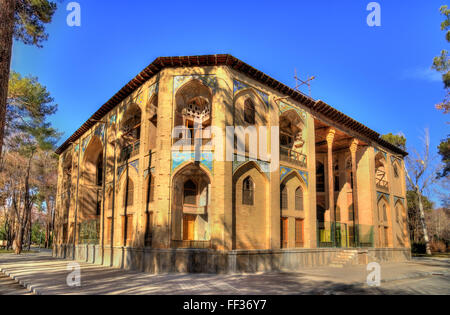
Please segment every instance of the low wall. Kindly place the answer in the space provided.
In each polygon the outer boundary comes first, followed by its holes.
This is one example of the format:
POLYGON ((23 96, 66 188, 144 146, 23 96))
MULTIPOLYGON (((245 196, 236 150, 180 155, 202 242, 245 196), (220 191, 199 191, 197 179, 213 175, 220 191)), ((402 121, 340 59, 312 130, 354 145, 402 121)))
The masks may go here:
MULTIPOLYGON (((346 249, 329 248, 307 249, 259 250, 236 250, 225 252, 206 249, 162 249, 119 247, 103 247, 96 245, 76 245, 74 250, 73 245, 55 245, 53 249, 53 257, 73 259, 73 252, 75 252, 75 260, 132 270, 154 273, 243 273, 278 271, 300 271, 303 267, 326 266, 341 252, 346 249)), ((352 264, 366 264, 372 261, 383 262, 401 262, 411 259, 410 249, 404 248, 383 248, 379 249, 368 248, 364 249, 352 249, 359 251, 352 264)))

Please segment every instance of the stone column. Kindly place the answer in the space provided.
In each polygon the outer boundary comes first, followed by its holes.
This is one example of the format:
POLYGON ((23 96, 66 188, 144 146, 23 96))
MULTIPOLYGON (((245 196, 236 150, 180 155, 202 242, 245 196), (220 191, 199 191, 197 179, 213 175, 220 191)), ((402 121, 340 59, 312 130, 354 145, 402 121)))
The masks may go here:
POLYGON ((334 190, 334 184, 333 161, 333 153, 332 155, 333 142, 336 130, 332 128, 329 128, 327 134, 326 138, 328 149, 327 157, 328 171, 327 173, 328 177, 328 195, 329 201, 328 203, 329 207, 330 221, 332 224, 335 220, 335 213, 334 190))

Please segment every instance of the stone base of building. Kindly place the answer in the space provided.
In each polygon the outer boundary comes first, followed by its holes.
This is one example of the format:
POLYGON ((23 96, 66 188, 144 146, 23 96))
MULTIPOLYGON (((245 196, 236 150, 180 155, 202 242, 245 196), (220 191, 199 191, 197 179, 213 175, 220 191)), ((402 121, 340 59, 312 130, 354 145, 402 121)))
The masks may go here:
MULTIPOLYGON (((160 249, 120 247, 103 247, 96 245, 55 245, 53 249, 53 257, 75 260, 108 266, 151 273, 246 273, 284 271, 300 271, 303 267, 324 266, 329 265, 338 254, 347 249, 335 248, 267 250, 236 250, 225 252, 206 249, 160 249)), ((370 262, 403 262, 411 259, 411 253, 409 248, 361 248, 359 249, 350 249, 358 252, 349 264, 366 264, 370 262)))

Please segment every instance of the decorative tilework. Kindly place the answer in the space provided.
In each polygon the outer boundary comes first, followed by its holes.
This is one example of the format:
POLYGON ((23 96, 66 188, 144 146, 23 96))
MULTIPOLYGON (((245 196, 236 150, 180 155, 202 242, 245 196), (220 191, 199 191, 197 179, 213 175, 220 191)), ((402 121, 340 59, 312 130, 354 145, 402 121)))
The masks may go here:
POLYGON ((374 148, 374 151, 376 155, 379 151, 380 152, 384 155, 385 159, 387 159, 387 153, 377 148, 374 148))
POLYGON ((234 95, 238 92, 245 89, 250 88, 254 90, 263 100, 267 107, 269 107, 269 98, 267 94, 259 90, 240 81, 236 80, 234 80, 234 85, 233 92, 234 90, 234 95))
POLYGON ((118 115, 114 114, 110 117, 109 123, 110 127, 112 124, 115 124, 117 119, 117 116, 118 115))
POLYGON ((379 201, 384 195, 388 201, 390 197, 390 195, 389 194, 382 192, 377 191, 377 201, 379 201))
POLYGON ((195 157, 196 152, 190 151, 188 152, 172 152, 172 173, 185 162, 190 161, 199 160, 199 162, 203 165, 213 174, 213 153, 211 152, 201 152, 199 157, 196 160, 196 155, 195 157))
POLYGON ((89 136, 83 139, 82 142, 82 152, 84 153, 91 138, 91 135, 89 135, 89 136))
POLYGON ((405 205, 405 199, 402 197, 394 196, 394 205, 399 201, 401 202, 404 207, 405 205))
POLYGON ((74 152, 78 152, 79 150, 79 144, 76 145, 74 150, 76 151, 74 152))
POLYGON ((99 124, 96 129, 95 128, 94 134, 99 137, 102 141, 103 143, 104 139, 105 128, 103 123, 99 124))
POLYGON ((294 169, 288 167, 282 166, 280 166, 280 183, 283 179, 283 178, 293 171, 296 172, 298 172, 304 181, 307 187, 309 184, 309 176, 308 172, 300 170, 294 169))
POLYGON ((303 110, 296 106, 293 106, 281 101, 279 103, 279 107, 280 115, 289 110, 295 110, 298 115, 300 116, 303 121, 303 122, 306 126, 307 122, 307 113, 303 110))
POLYGON ((129 165, 131 165, 134 169, 135 167, 135 169, 138 174, 139 170, 138 172, 139 166, 139 160, 135 160, 129 163, 129 165))
POLYGON ((125 165, 121 165, 123 166, 118 167, 117 171, 118 173, 118 179, 117 177, 118 181, 122 173, 125 168, 125 165))
POLYGON ((152 94, 157 94, 159 90, 159 82, 157 82, 155 83, 149 87, 148 94, 148 100, 154 95, 152 94))
POLYGON ((233 167, 233 173, 241 166, 246 163, 250 161, 252 161, 258 165, 260 167, 261 171, 265 173, 268 179, 270 179, 270 163, 263 161, 255 159, 251 159, 251 158, 235 154, 234 153, 234 157, 232 165, 233 167))
POLYGON ((216 75, 188 75, 186 76, 175 76, 174 79, 174 90, 173 88, 174 94, 175 94, 178 89, 185 83, 193 79, 195 79, 199 80, 205 85, 211 88, 213 92, 214 95, 217 89, 218 85, 218 84, 216 75))

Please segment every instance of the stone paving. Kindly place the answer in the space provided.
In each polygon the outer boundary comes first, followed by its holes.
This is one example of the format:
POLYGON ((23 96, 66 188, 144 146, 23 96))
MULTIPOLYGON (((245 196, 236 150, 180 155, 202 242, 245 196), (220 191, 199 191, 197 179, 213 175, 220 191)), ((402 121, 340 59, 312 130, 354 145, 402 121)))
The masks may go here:
POLYGON ((335 268, 325 267, 305 268, 297 273, 229 274, 225 275, 205 274, 167 274, 155 275, 112 268, 79 262, 81 269, 81 287, 68 287, 66 279, 71 271, 67 270, 68 260, 55 259, 46 253, 18 255, 0 254, 0 270, 29 289, 21 291, 19 286, 4 277, 0 278, 0 293, 13 294, 26 294, 30 292, 37 294, 182 294, 190 295, 205 294, 232 295, 317 294, 450 294, 450 259, 422 259, 400 264, 382 264, 381 272, 382 282, 380 287, 371 288, 366 285, 366 266, 356 266, 345 268, 335 268))

